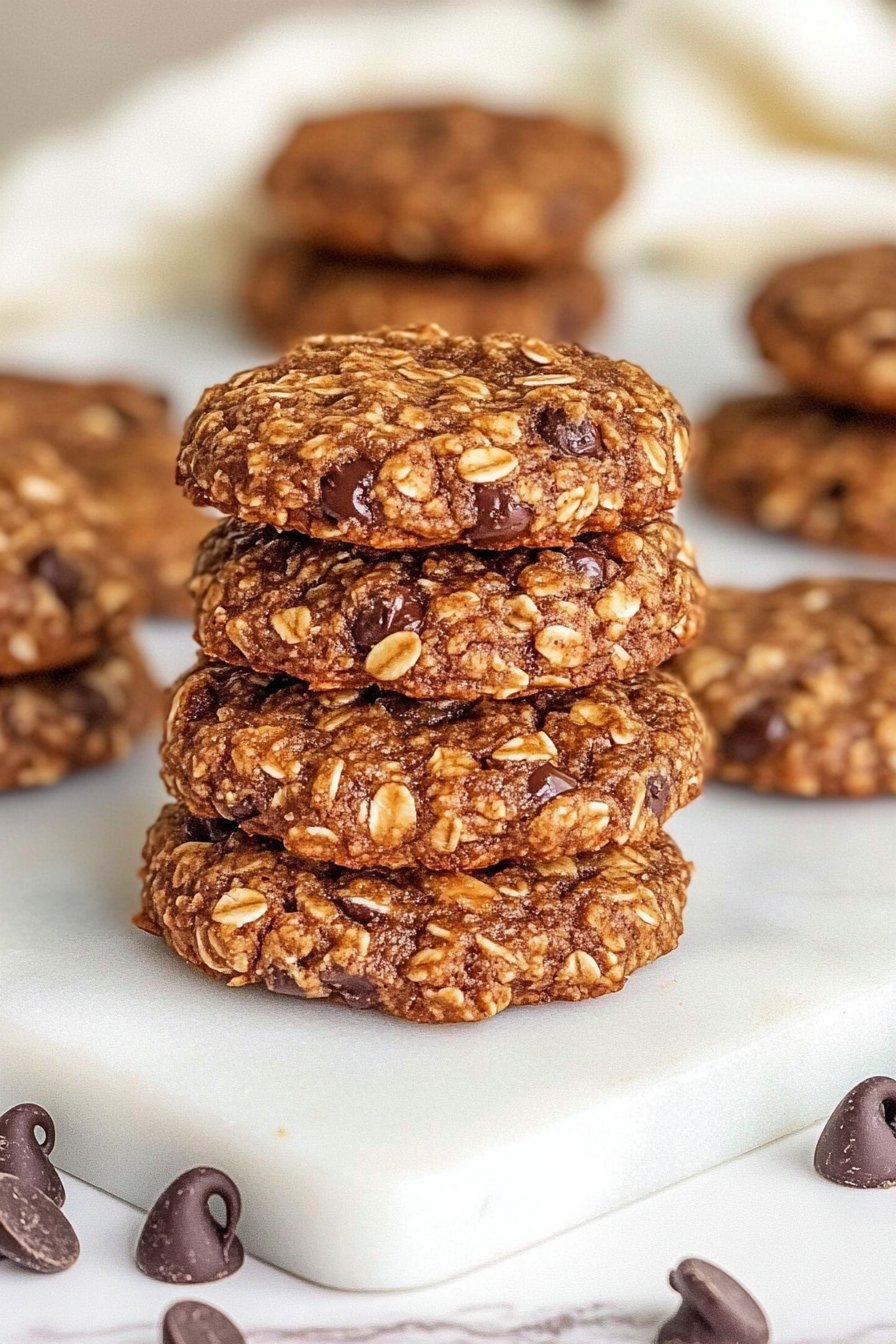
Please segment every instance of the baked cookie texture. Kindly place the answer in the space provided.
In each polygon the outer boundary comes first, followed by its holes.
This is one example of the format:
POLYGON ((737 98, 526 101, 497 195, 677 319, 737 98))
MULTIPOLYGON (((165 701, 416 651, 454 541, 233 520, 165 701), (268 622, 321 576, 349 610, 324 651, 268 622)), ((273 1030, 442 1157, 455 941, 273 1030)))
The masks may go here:
POLYGON ((272 365, 250 370, 208 390, 186 424, 177 477, 195 504, 215 506, 243 521, 302 531, 318 538, 391 549, 463 543, 480 548, 568 546, 583 532, 616 531, 657 516, 678 500, 688 445, 688 423, 675 399, 637 366, 586 352, 576 345, 556 345, 517 335, 489 335, 479 341, 432 326, 346 337, 319 336, 302 342, 272 365))
POLYGON ((162 752, 163 778, 170 793, 197 815, 237 821, 247 833, 275 838, 294 854, 348 866, 423 867, 451 871, 483 867, 507 859, 555 859, 617 843, 652 839, 666 820, 700 793, 704 729, 679 680, 662 672, 579 692, 545 691, 527 699, 504 701, 413 700, 381 690, 316 694, 293 681, 211 663, 195 667, 175 685, 162 752))
POLYGON ((268 171, 267 192, 282 229, 309 245, 341 253, 419 263, 446 262, 480 271, 538 267, 577 258, 594 221, 612 204, 623 186, 623 165, 619 149, 602 133, 558 118, 508 115, 461 103, 438 106, 364 110, 300 125, 268 171))
POLYGON ((215 521, 190 507, 173 481, 179 440, 170 423, 165 398, 128 383, 112 382, 90 383, 43 379, 8 373, 0 375, 0 442, 23 437, 40 437, 53 446, 63 459, 84 477, 95 499, 107 506, 118 534, 118 547, 132 563, 144 603, 154 614, 185 616, 191 614, 186 588, 198 542, 215 521))
POLYGON ((198 643, 209 657, 268 673, 284 673, 304 681, 314 690, 353 689, 376 684, 412 697, 470 699, 487 696, 503 699, 532 694, 545 687, 570 688, 634 676, 660 664, 692 642, 702 626, 704 588, 683 533, 667 514, 634 530, 584 537, 570 550, 473 551, 458 547, 387 553, 310 540, 302 534, 225 520, 202 543, 191 588, 196 602, 198 643))
POLYGON ((5 441, 0 447, 0 674, 6 677, 60 666, 87 658, 130 626, 137 606, 136 582, 130 565, 117 553, 110 513, 93 499, 80 476, 73 472, 47 443, 34 439, 5 441))
POLYGON ((598 275, 581 261, 534 272, 486 274, 457 269, 401 265, 312 253, 300 244, 281 240, 265 244, 254 258, 244 291, 244 308, 256 333, 280 351, 306 336, 324 332, 364 332, 384 326, 395 328, 434 322, 450 331, 479 337, 495 330, 522 331, 549 341, 584 341, 605 307, 604 287, 598 275))
POLYGON ((823 255, 789 265, 774 274, 753 302, 749 320, 764 355, 776 365, 795 386, 826 400, 870 411, 896 412, 896 246, 889 243, 823 255))
POLYGON ((509 864, 476 874, 437 874, 418 869, 360 872, 307 861, 224 823, 194 818, 181 806, 167 806, 149 833, 144 851, 141 927, 162 937, 181 958, 206 974, 233 986, 261 983, 274 992, 302 998, 334 998, 356 1008, 372 1008, 419 1023, 468 1022, 490 1017, 508 1006, 594 998, 620 989, 631 973, 677 946, 690 870, 669 836, 553 862, 509 864))
POLYGON ((722 779, 759 789, 808 796, 861 796, 896 792, 896 583, 854 579, 820 579, 795 581, 768 592, 727 588, 710 590, 707 624, 703 641, 673 663, 704 716, 714 739, 714 772, 722 779))
POLYGON ((160 715, 161 697, 136 647, 126 635, 98 652, 88 661, 58 670, 0 680, 0 787, 2 791, 51 785, 80 770, 112 762, 128 754, 135 738, 160 715))
POLYGON ((752 397, 724 402, 695 435, 694 472, 705 500, 733 516, 753 521, 768 530, 791 533, 815 543, 883 554, 896 554, 896 418, 853 411, 796 394, 752 397))

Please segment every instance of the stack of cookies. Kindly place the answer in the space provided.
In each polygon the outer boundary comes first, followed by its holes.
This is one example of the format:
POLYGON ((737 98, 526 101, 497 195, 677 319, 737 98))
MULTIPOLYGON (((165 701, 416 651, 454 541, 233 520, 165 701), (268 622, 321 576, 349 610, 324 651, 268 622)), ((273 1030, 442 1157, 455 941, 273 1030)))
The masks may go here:
POLYGON ((367 330, 386 324, 395 327, 434 320, 450 330, 478 335, 497 330, 526 331, 548 340, 577 341, 585 337, 603 307, 602 282, 582 258, 588 232, 619 194, 624 174, 619 150, 605 135, 558 118, 501 114, 475 106, 455 104, 362 111, 301 125, 271 166, 265 183, 277 234, 256 256, 246 289, 246 308, 257 331, 280 350, 314 332, 367 330))
POLYGON ((681 532, 667 511, 679 497, 688 425, 673 397, 635 366, 524 336, 453 337, 431 326, 306 340, 280 359, 208 390, 187 424, 178 472, 190 499, 229 515, 201 546, 194 582, 200 661, 174 688, 163 749, 163 777, 175 799, 148 834, 141 923, 197 968, 236 987, 252 983, 302 998, 334 997, 420 1022, 477 1021, 514 1004, 587 999, 619 989, 632 971, 676 947, 690 869, 661 827, 701 788, 702 725, 682 684, 657 666, 690 643, 700 627, 702 587, 681 532))

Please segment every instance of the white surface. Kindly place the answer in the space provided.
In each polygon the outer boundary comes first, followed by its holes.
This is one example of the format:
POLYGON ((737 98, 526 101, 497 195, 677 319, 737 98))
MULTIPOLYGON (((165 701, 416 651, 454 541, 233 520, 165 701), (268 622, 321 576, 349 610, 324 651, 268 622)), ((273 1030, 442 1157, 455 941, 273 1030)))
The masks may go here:
MULTIPOLYGON (((57 1117, 61 1166, 145 1206, 182 1167, 205 1161, 228 1169, 244 1191, 242 1233, 251 1251, 309 1277, 342 1287, 387 1289, 434 1281, 495 1258, 808 1123, 867 1072, 896 1072, 895 800, 847 804, 761 799, 734 789, 714 788, 672 827, 697 868, 682 949, 634 978, 621 995, 589 1004, 514 1010, 480 1026, 428 1028, 208 983, 126 922, 135 905, 134 871, 142 834, 162 798, 151 743, 128 763, 41 795, 4 798, 0 812, 0 1105, 31 1096, 57 1117)), ((717 388, 755 376, 733 332, 736 294, 640 279, 620 287, 616 322, 603 334, 602 346, 637 359, 670 383, 693 414, 717 388)), ((139 368, 173 383, 185 403, 195 400, 201 381, 251 359, 221 321, 193 319, 132 332, 68 333, 17 354, 80 367, 139 368)), ((692 511, 692 528, 707 576, 757 583, 810 568, 846 569, 848 561, 724 526, 692 511)), ((185 633, 156 629, 151 644, 168 674, 189 656, 185 633)), ((851 565, 894 574, 895 565, 851 565)))

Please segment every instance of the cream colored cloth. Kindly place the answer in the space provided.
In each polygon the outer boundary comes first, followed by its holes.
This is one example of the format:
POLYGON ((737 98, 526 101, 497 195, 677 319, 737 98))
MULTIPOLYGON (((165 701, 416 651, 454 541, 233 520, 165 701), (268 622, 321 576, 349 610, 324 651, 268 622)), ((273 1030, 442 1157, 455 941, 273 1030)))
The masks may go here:
POLYGON ((510 108, 556 109, 614 126, 630 152, 634 169, 627 197, 598 230, 593 244, 611 264, 656 263, 749 275, 784 257, 853 241, 896 236, 896 11, 884 0, 623 0, 594 7, 554 0, 383 0, 313 9, 269 24, 203 61, 173 68, 135 88, 90 125, 42 140, 23 151, 0 177, 0 329, 221 298, 227 291, 260 211, 255 189, 260 172, 294 122, 303 117, 374 102, 467 97, 510 108))

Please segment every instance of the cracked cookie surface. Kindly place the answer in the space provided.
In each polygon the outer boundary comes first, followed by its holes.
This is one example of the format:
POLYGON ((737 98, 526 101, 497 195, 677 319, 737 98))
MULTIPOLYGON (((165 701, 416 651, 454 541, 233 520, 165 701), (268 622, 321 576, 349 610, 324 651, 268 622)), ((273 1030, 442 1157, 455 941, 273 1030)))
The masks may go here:
POLYGON ((421 263, 442 261, 481 271, 538 267, 579 257, 592 224, 614 201, 622 187, 623 169, 620 151, 603 133, 559 118, 509 115, 461 103, 420 107, 369 109, 300 124, 270 168, 265 185, 282 228, 304 241, 327 251, 421 263))
POLYGON ((707 626, 702 641, 672 664, 695 698, 714 736, 714 772, 721 778, 763 790, 811 796, 860 796, 896 792, 896 583, 856 579, 795 581, 773 590, 709 589, 707 626))
POLYGON ((197 608, 197 641, 208 656, 269 673, 281 672, 302 680, 315 690, 358 688, 375 683, 413 697, 471 699, 484 695, 503 699, 532 694, 545 687, 576 687, 634 676, 658 665, 691 643, 701 627, 703 586, 681 531, 667 514, 633 531, 582 537, 571 550, 476 552, 461 548, 385 553, 310 540, 306 536, 227 520, 212 532, 201 547, 192 586, 197 608))
POLYGON ((471 1022, 489 1017, 511 1005, 590 999, 621 989, 631 972, 676 948, 691 870, 667 834, 633 846, 609 846, 597 853, 536 864, 509 864, 478 874, 435 874, 420 869, 359 872, 306 861, 224 823, 193 818, 183 807, 168 805, 149 832, 144 852, 142 910, 134 922, 147 931, 160 935, 181 958, 208 975, 234 987, 261 983, 274 992, 299 998, 333 998, 354 1008, 372 1008, 420 1023, 471 1022))
POLYGON ((515 335, 452 337, 436 326, 347 337, 316 337, 303 341, 273 364, 250 370, 208 389, 186 424, 177 477, 195 504, 209 504, 243 520, 388 550, 462 542, 481 549, 571 545, 580 533, 615 531, 665 512, 679 497, 688 444, 688 423, 675 399, 637 366, 568 346, 515 335))
POLYGON ((163 777, 170 792, 198 815, 235 819, 246 832, 276 838, 295 854, 352 866, 420 866, 447 871, 483 867, 509 857, 550 859, 652 836, 674 812, 699 794, 704 734, 695 709, 679 680, 661 672, 580 692, 543 692, 526 699, 502 701, 413 700, 378 689, 315 694, 296 682, 212 663, 190 670, 175 687, 162 751, 163 777))
POLYGON ((753 302, 749 320, 764 355, 778 366, 794 385, 826 400, 871 411, 896 412, 896 245, 882 244, 815 257, 784 267, 772 276, 753 302))

